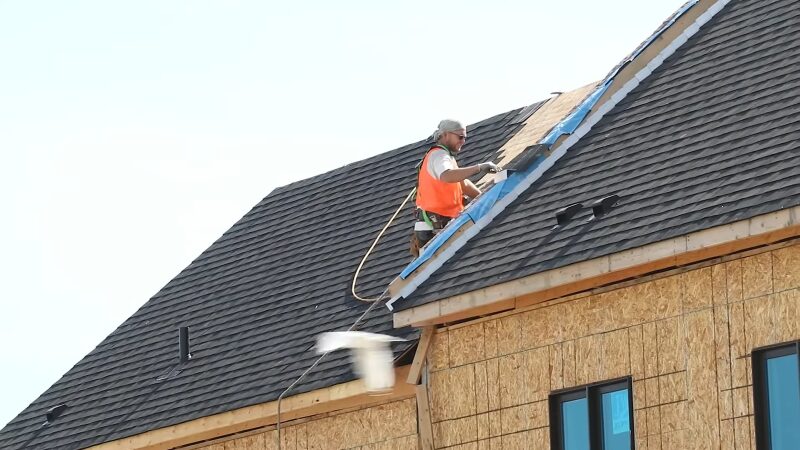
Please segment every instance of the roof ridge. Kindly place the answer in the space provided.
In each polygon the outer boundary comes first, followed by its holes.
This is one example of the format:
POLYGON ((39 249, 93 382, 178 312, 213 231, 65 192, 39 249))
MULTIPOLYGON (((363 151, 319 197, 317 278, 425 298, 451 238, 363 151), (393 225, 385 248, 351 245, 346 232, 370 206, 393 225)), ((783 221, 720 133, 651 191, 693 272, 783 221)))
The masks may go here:
POLYGON ((391 299, 386 305, 391 311, 396 300, 408 297, 462 247, 526 190, 550 168, 608 112, 657 68, 731 0, 692 0, 683 5, 629 56, 613 69, 602 83, 568 116, 558 123, 540 143, 551 145, 552 149, 543 153, 524 171, 509 175, 507 179, 497 184, 469 207, 430 242, 417 259, 405 268, 390 286, 391 299), (659 51, 657 47, 650 54, 645 54, 652 43, 666 34, 672 37, 659 51), (702 6, 694 11, 695 16, 681 22, 686 12, 697 7, 702 2, 702 6), (681 28, 671 30, 676 23, 681 23, 681 28), (648 58, 644 61, 636 61, 640 58, 648 58), (625 74, 618 80, 616 75, 625 74))

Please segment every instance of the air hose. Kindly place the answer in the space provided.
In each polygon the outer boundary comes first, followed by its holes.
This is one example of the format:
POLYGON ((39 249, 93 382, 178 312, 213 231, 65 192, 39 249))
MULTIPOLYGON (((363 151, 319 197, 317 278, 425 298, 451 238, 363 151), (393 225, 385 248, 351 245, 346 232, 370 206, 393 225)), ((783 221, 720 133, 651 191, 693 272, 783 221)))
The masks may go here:
POLYGON ((356 283, 361 270, 365 262, 385 232, 395 219, 402 209, 416 192, 416 186, 409 193, 398 208, 391 217, 375 239, 370 247, 362 259, 354 275, 351 290, 352 293, 355 298, 361 301, 370 302, 374 302, 380 299, 380 296, 375 298, 361 298, 356 292, 356 283))

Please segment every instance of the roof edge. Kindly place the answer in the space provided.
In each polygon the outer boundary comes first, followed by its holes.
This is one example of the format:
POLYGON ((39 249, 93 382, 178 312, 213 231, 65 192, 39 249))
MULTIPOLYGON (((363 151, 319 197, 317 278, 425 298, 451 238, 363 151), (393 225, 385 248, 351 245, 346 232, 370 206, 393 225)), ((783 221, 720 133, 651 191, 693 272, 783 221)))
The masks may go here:
POLYGON ((399 299, 408 297, 474 236, 478 233, 547 171, 551 167, 598 122, 681 46, 731 0, 694 0, 685 4, 641 46, 617 68, 588 96, 581 105, 560 123, 543 139, 543 143, 552 144, 553 150, 529 170, 520 181, 492 205, 476 220, 470 221, 469 209, 452 222, 439 236, 441 248, 429 250, 428 261, 420 261, 422 256, 406 268, 390 285, 391 300, 385 305, 394 312, 393 304, 399 299), (444 244, 449 239, 449 245, 444 244))
POLYGON ((770 213, 707 229, 539 273, 511 281, 447 298, 399 312, 394 313, 394 324, 396 328, 412 325, 416 327, 433 325, 471 318, 475 316, 522 308, 553 299, 624 281, 633 278, 750 250, 800 236, 800 205, 770 213))
MULTIPOLYGON (((252 431, 253 429, 265 427, 267 432, 276 425, 278 400, 246 407, 192 420, 171 426, 148 431, 140 434, 92 446, 90 450, 118 450, 135 448, 142 450, 166 449, 195 444, 220 438, 234 439, 236 434, 252 431)), ((410 398, 416 396, 416 386, 406 382, 411 365, 407 365, 395 368, 395 385, 390 392, 379 396, 370 395, 360 379, 311 391, 285 398, 281 401, 281 421, 283 425, 289 421, 352 407, 365 407, 410 398)))

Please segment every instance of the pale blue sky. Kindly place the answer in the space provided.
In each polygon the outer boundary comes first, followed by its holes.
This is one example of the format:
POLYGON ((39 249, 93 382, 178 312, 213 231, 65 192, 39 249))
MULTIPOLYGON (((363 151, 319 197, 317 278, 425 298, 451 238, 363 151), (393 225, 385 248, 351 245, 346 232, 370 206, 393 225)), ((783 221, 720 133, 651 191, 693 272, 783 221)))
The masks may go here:
POLYGON ((0 224, 0 426, 12 419, 273 188, 427 137, 442 117, 456 117, 469 123, 550 97, 550 91, 567 91, 601 78, 684 2, 679 0, 416 2, 373 2, 167 1, 74 1, 0 0, 0 200, 3 212, 0 224))

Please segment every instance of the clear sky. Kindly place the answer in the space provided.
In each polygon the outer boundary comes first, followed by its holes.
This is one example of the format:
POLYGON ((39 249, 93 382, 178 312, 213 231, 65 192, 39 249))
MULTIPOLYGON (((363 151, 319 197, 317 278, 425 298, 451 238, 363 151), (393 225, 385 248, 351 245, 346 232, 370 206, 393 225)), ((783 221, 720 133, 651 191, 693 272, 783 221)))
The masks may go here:
POLYGON ((0 0, 0 363, 0 427, 12 419, 180 271, 272 189, 427 137, 442 117, 454 117, 470 123, 550 97, 549 92, 570 90, 601 78, 682 4, 684 0, 440 1, 222 1, 0 0))

